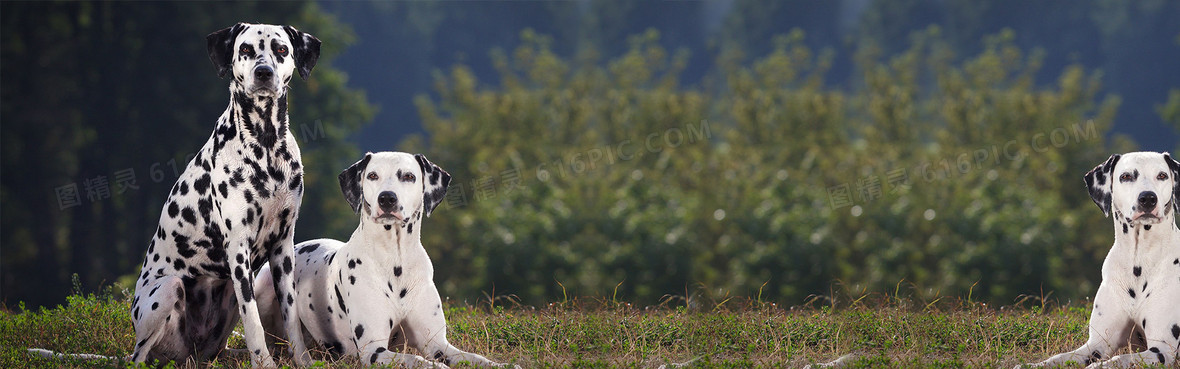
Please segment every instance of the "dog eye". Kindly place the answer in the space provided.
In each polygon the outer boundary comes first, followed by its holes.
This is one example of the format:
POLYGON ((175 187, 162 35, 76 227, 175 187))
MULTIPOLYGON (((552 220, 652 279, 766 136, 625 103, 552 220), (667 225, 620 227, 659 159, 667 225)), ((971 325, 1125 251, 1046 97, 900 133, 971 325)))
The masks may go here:
POLYGON ((1129 181, 1133 178, 1132 177, 1129 173, 1125 173, 1120 176, 1120 181, 1129 181))
POLYGON ((1168 178, 1167 174, 1163 172, 1162 172, 1158 174, 1157 179, 1160 180, 1167 180, 1168 178))
POLYGON ((374 172, 370 172, 367 177, 370 180, 376 180, 379 178, 377 174, 374 172))
POLYGON ((403 173, 401 180, 404 182, 410 182, 414 181, 415 177, 414 174, 410 173, 405 173, 404 175, 403 173))
POLYGON ((277 53, 282 56, 286 56, 288 52, 287 47, 285 46, 279 46, 277 50, 277 53))
POLYGON ((242 45, 240 52, 242 54, 247 54, 247 55, 252 53, 252 47, 248 45, 242 45))

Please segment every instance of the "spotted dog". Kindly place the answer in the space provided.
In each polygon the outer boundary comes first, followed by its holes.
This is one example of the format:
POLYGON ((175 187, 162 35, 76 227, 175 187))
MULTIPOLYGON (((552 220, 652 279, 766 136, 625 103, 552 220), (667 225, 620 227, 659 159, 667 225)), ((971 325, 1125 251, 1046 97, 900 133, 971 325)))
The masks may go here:
POLYGON ((1093 200, 1107 216, 1113 215, 1115 241, 1103 264, 1102 277, 1090 319, 1088 341, 1077 350, 1057 355, 1031 366, 1059 366, 1070 362, 1088 365, 1092 368, 1123 368, 1157 363, 1171 368, 1177 366, 1177 353, 1180 348, 1180 287, 1180 231, 1176 224, 1176 212, 1180 210, 1180 164, 1168 153, 1136 152, 1123 155, 1113 155, 1104 163, 1085 174, 1084 179, 1093 200), (1117 351, 1128 346, 1137 352, 1113 356, 1117 351))
MULTIPOLYGON (((297 330, 298 302, 292 277, 293 230, 304 189, 299 147, 289 130, 287 93, 289 81, 296 72, 305 80, 318 60, 320 40, 289 26, 240 23, 207 35, 207 49, 220 77, 230 74, 230 104, 219 119, 213 134, 181 174, 164 204, 158 227, 148 247, 132 305, 132 319, 136 336, 132 361, 204 361, 220 353, 240 316, 253 366, 275 366, 265 340, 254 294, 254 272, 268 261, 283 267, 272 269, 274 285, 284 303, 279 306, 287 330, 297 330)), ((308 364, 302 337, 292 336, 290 342, 299 364, 308 364)))
MULTIPOLYGON (((422 155, 397 152, 369 153, 339 175, 340 186, 347 201, 360 216, 360 223, 347 243, 329 239, 305 241, 296 246, 295 277, 297 290, 302 294, 300 320, 310 337, 336 356, 354 356, 368 364, 388 364, 396 362, 409 367, 428 366, 445 367, 453 363, 466 362, 483 366, 499 366, 481 355, 460 351, 446 340, 446 325, 439 294, 433 282, 434 271, 430 258, 420 241, 423 215, 429 216, 445 196, 450 179, 449 174, 422 155), (442 364, 437 364, 420 356, 390 351, 397 345, 410 345, 442 364)), ((276 266, 273 262, 260 271, 256 291, 264 322, 276 326, 277 307, 282 301, 266 281, 270 275, 267 270, 276 266)))

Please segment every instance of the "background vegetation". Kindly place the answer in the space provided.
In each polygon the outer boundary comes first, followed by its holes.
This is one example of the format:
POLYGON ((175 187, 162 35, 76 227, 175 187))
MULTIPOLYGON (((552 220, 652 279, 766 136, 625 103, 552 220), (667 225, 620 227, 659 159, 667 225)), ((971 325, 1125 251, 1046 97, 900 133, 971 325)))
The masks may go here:
POLYGON ((832 56, 806 48, 800 31, 778 38, 775 50, 744 64, 722 53, 719 78, 698 88, 679 85, 677 77, 684 59, 659 47, 655 31, 631 38, 629 52, 608 61, 569 61, 551 52, 548 38, 525 31, 521 48, 496 56, 501 82, 481 85, 462 64, 437 77, 437 99, 419 98, 418 104, 429 138, 411 139, 400 148, 432 153, 457 179, 446 209, 427 225, 424 241, 445 265, 477 265, 476 272, 440 275, 444 290, 509 293, 534 305, 563 295, 618 296, 650 304, 669 294, 692 300, 697 294, 754 296, 795 304, 838 288, 859 292, 917 288, 924 297, 973 295, 978 299, 1006 303, 1021 294, 1046 292, 1073 299, 1091 294, 1096 285, 1098 265, 1111 243, 1093 231, 1110 227, 1081 189, 1080 175, 1113 152, 1133 149, 1129 141, 1106 139, 1119 98, 1097 96, 1098 76, 1078 66, 1065 70, 1054 85, 1036 86, 1031 79, 1041 59, 1014 46, 1010 32, 988 37, 979 55, 956 56, 945 44, 937 27, 911 35, 912 47, 899 54, 885 57, 870 43, 857 54, 861 79, 850 92, 826 88, 823 79, 832 56))
MULTIPOLYGON (((325 51, 309 82, 292 82, 292 115, 309 174, 296 238, 346 237, 356 225, 336 187, 335 174, 361 155, 358 147, 423 152, 454 175, 455 183, 444 207, 428 220, 423 241, 438 266, 439 289, 456 301, 538 305, 572 296, 597 296, 644 306, 666 303, 696 308, 737 295, 790 305, 838 304, 839 296, 905 291, 927 301, 950 295, 1000 305, 1030 297, 1079 301, 1095 291, 1101 259, 1110 246, 1109 225, 1082 190, 1081 174, 1113 153, 1139 146, 1121 133, 1149 118, 1180 128, 1180 88, 1173 73, 1153 73, 1180 54, 1177 25, 1168 15, 1180 12, 1180 2, 1050 2, 1030 14, 1007 2, 914 1, 734 3, 706 37, 654 20, 693 16, 693 11, 603 1, 585 2, 585 9, 538 3, 524 19, 544 19, 542 26, 466 39, 444 31, 454 28, 478 31, 511 9, 485 13, 487 4, 398 3, 377 8, 401 42, 429 46, 422 59, 360 56, 399 76, 342 73, 349 52, 369 50, 374 24, 349 25, 312 3, 3 3, 0 62, 2 133, 0 297, 8 307, 24 301, 31 307, 62 303, 75 272, 86 287, 105 286, 135 273, 169 185, 226 105, 225 81, 214 78, 201 37, 240 20, 294 24, 324 40, 325 51), (420 133, 399 142, 361 129, 377 114, 365 94, 355 86, 398 91, 423 125, 420 133), (1046 42, 1056 21, 1067 29, 1092 29, 1102 41, 1097 50, 1077 40, 1046 42), (834 3, 865 5, 859 17, 848 20, 834 3), (59 190, 76 184, 80 203, 62 204, 59 190), (443 64, 436 56, 471 50, 443 64), (1120 110, 1122 103, 1139 106, 1130 117, 1120 110), (133 172, 134 188, 116 179, 133 172), (1121 86, 1127 100, 1103 85, 1121 86)), ((397 115, 370 125, 388 130, 415 118, 397 115)), ((1146 137, 1175 137, 1173 132, 1146 130, 1146 137)))

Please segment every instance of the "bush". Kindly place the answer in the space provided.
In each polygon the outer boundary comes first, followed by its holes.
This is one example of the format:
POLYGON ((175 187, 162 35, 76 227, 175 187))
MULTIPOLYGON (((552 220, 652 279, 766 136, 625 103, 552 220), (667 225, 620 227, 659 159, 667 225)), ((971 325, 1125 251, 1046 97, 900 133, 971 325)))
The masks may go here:
POLYGON ((719 55, 719 73, 697 86, 681 86, 677 80, 688 54, 664 51, 654 31, 631 38, 630 51, 608 62, 563 59, 551 52, 548 38, 526 31, 512 57, 495 52, 501 82, 483 86, 463 64, 436 76, 437 96, 416 99, 429 138, 415 137, 402 144, 404 150, 425 152, 456 178, 443 209, 429 223, 423 241, 441 265, 474 265, 475 269, 437 270, 441 289, 454 296, 511 295, 534 304, 571 295, 614 296, 653 304, 661 298, 763 294, 764 298, 797 305, 814 295, 834 296, 833 288, 860 293, 895 292, 904 287, 925 300, 948 294, 1007 304, 1023 294, 1076 298, 1093 294, 1099 264, 1111 242, 1092 232, 1110 226, 1090 204, 1080 176, 1112 152, 1132 149, 1126 139, 1107 140, 1118 97, 1097 98, 1099 76, 1072 66, 1051 86, 1034 86, 1032 77, 1040 66, 1040 53, 1026 54, 1014 45, 1011 31, 986 38, 981 54, 961 59, 951 53, 935 28, 914 34, 910 50, 885 59, 869 44, 856 55, 860 76, 850 89, 825 85, 824 75, 834 56, 829 52, 814 53, 804 45, 801 31, 778 38, 774 52, 747 63, 733 49, 719 55))

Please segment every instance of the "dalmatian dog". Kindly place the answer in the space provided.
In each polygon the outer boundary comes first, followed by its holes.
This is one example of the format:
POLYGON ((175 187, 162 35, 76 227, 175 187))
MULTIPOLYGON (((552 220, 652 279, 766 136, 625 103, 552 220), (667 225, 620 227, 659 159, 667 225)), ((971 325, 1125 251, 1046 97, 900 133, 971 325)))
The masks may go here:
POLYGON ((1176 212, 1180 210, 1180 164, 1169 153, 1137 152, 1113 156, 1086 174, 1084 178, 1093 200, 1107 216, 1113 215, 1115 241, 1103 264, 1102 277, 1090 319, 1088 341, 1076 350, 1054 356, 1030 367, 1053 367, 1071 363, 1084 364, 1091 368, 1124 368, 1142 365, 1177 366, 1177 354, 1180 349, 1180 288, 1180 231, 1176 223, 1176 212), (1116 351, 1129 346, 1137 352, 1115 356, 1116 351))
MULTIPOLYGON (((463 361, 481 366, 500 366, 482 356, 457 349, 447 341, 445 320, 439 293, 433 282, 434 268, 421 240, 423 214, 429 216, 444 198, 451 176, 422 155, 397 152, 366 153, 368 154, 340 174, 339 181, 344 197, 360 218, 360 223, 347 242, 325 239, 306 241, 296 245, 295 276, 296 290, 301 293, 299 319, 310 339, 325 348, 331 355, 356 357, 363 363, 388 365, 396 362, 408 367, 444 367, 463 361), (393 348, 400 345, 411 346, 431 356, 437 363, 416 355, 394 352, 393 348)), ((279 264, 272 262, 261 269, 255 288, 263 321, 271 332, 285 332, 277 329, 279 307, 283 305, 284 297, 275 293, 268 280, 274 273, 267 272, 279 264)), ((290 328, 286 332, 301 332, 290 328)))
MULTIPOLYGON (((219 119, 214 132, 181 174, 164 204, 158 227, 148 247, 132 303, 132 317, 136 338, 132 361, 203 361, 220 354, 240 316, 252 366, 274 366, 265 338, 254 293, 254 274, 266 261, 281 267, 271 270, 274 287, 283 303, 277 306, 287 331, 298 331, 298 300, 293 281, 293 231, 304 190, 299 147, 289 130, 287 86, 295 73, 306 79, 319 58, 320 40, 289 26, 240 23, 207 35, 207 49, 220 77, 230 74, 230 104, 219 119)), ((299 365, 309 363, 302 337, 294 334, 289 341, 299 365)))

